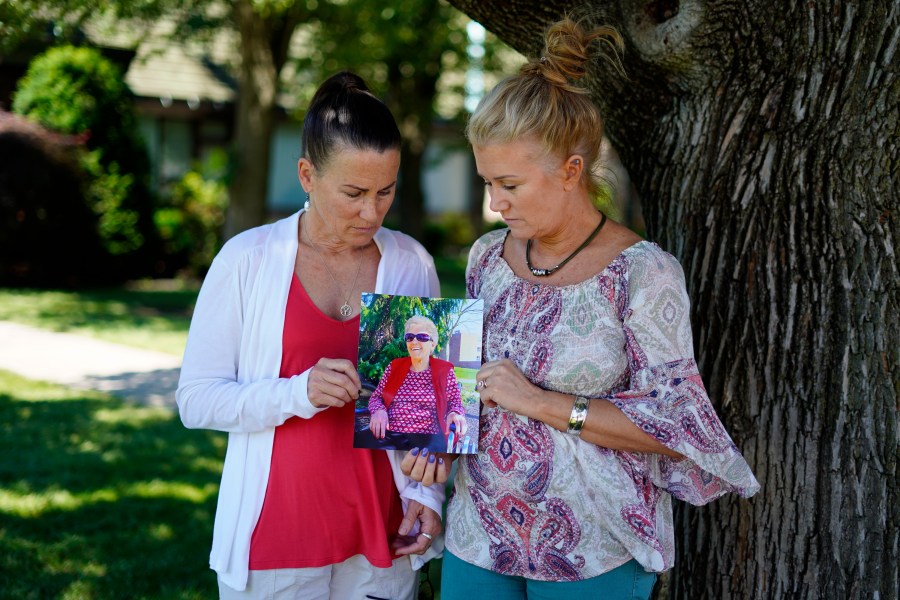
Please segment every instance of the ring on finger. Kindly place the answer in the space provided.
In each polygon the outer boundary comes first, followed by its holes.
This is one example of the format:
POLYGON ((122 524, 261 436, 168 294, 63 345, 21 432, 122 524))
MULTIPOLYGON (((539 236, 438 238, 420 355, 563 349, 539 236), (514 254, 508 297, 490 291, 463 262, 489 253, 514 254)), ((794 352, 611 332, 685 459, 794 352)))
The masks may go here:
POLYGON ((418 533, 421 535, 425 537, 431 542, 433 541, 433 536, 423 531, 418 533))
POLYGON ((486 379, 482 380, 479 380, 476 385, 476 390, 481 390, 487 387, 486 379))

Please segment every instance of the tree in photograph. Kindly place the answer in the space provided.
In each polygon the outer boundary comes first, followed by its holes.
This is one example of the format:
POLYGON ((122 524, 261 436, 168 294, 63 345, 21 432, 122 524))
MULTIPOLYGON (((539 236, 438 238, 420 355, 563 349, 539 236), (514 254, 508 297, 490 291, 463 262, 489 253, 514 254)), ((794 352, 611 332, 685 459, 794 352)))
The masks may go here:
POLYGON ((703 508, 678 507, 677 564, 668 583, 671 598, 889 598, 900 590, 900 499, 898 495, 898 403, 900 396, 900 298, 898 214, 900 199, 900 85, 897 66, 900 49, 900 4, 890 0, 826 3, 749 0, 743 3, 654 0, 610 2, 450 0, 523 54, 539 56, 544 28, 565 13, 584 14, 587 24, 612 24, 626 37, 626 79, 599 60, 591 64, 587 84, 608 122, 607 132, 640 194, 649 237, 676 255, 684 266, 691 298, 697 358, 711 398, 762 484, 762 492, 748 501, 728 497, 703 508))
POLYGON ((441 352, 448 344, 451 333, 467 309, 465 300, 454 298, 433 298, 375 294, 364 296, 360 319, 360 353, 358 369, 364 380, 374 388, 390 361, 409 354, 403 337, 405 322, 414 315, 422 315, 432 320, 437 328, 440 335, 436 345, 436 352, 441 352))

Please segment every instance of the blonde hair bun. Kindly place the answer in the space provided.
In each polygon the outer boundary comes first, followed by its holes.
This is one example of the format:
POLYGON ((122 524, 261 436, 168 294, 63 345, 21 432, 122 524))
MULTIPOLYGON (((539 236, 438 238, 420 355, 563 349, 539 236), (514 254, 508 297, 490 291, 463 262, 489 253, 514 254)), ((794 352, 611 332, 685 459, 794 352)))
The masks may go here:
POLYGON ((547 156, 561 161, 574 154, 581 155, 585 162, 584 183, 589 193, 595 196, 603 180, 602 167, 598 162, 603 134, 603 118, 580 81, 585 77, 592 54, 592 41, 602 41, 602 57, 618 71, 623 73, 619 54, 625 46, 622 37, 613 27, 599 27, 588 31, 577 22, 567 17, 549 27, 545 35, 544 55, 539 59, 530 61, 515 75, 503 79, 483 98, 467 123, 466 135, 472 145, 476 147, 533 137, 539 140, 547 156))
POLYGON ((525 74, 539 75, 555 85, 568 91, 579 93, 587 93, 586 89, 578 84, 587 73, 587 64, 592 59, 591 44, 596 40, 603 44, 602 58, 608 62, 620 73, 624 73, 621 62, 620 56, 624 49, 624 41, 620 33, 613 27, 601 26, 587 31, 579 22, 567 17, 550 26, 545 35, 545 43, 541 58, 532 61, 523 66, 521 72, 525 74))

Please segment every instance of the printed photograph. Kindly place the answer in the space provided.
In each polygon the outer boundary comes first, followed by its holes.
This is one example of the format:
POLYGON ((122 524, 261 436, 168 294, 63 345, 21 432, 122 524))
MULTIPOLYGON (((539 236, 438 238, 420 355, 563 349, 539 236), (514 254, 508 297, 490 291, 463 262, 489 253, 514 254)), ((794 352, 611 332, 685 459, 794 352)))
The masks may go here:
POLYGON ((358 367, 363 390, 357 402, 355 416, 354 447, 407 450, 414 448, 427 448, 431 451, 464 454, 477 452, 480 404, 474 378, 482 363, 482 343, 483 301, 457 298, 435 298, 379 294, 362 294, 358 367))

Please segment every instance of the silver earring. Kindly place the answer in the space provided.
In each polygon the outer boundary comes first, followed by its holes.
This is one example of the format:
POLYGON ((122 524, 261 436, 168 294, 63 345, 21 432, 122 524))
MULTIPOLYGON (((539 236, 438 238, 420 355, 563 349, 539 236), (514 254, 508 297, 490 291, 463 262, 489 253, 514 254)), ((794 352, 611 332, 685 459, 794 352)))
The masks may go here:
POLYGON ((308 192, 306 194, 306 199, 304 203, 304 210, 309 210, 310 208, 310 196, 308 192))

